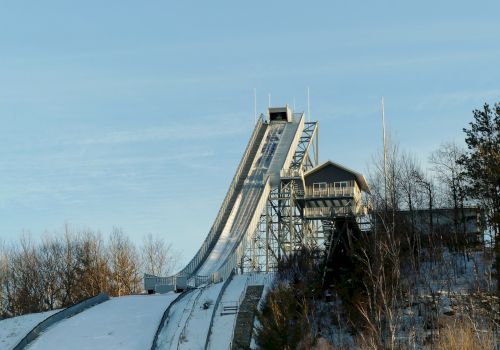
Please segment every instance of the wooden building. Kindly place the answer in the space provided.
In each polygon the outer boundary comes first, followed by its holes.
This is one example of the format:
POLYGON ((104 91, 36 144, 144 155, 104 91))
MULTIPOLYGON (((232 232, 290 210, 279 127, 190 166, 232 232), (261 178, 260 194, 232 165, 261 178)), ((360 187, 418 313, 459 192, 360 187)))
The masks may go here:
POLYGON ((312 219, 316 218, 318 219, 337 216, 351 216, 362 215, 365 209, 362 203, 362 192, 369 192, 369 187, 363 175, 332 161, 327 161, 303 173, 304 203, 303 201, 304 217, 312 219))

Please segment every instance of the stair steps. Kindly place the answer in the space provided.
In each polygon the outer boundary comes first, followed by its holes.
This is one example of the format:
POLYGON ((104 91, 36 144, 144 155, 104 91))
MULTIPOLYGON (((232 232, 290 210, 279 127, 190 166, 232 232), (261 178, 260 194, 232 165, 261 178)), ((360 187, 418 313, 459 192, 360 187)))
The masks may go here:
POLYGON ((237 314, 238 312, 239 307, 238 302, 234 301, 236 302, 230 302, 222 303, 222 309, 220 313, 221 317, 223 315, 226 315, 237 314))
POLYGON ((243 300, 238 311, 234 332, 231 348, 233 350, 249 349, 251 340, 256 309, 261 297, 264 287, 263 285, 258 285, 256 286, 248 286, 243 300))

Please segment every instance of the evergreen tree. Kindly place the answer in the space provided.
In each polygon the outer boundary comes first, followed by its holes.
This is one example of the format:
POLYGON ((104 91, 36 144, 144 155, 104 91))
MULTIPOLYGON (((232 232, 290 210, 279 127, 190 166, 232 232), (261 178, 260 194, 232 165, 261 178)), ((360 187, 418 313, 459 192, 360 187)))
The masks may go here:
MULTIPOLYGON (((486 213, 488 223, 494 238, 496 261, 497 281, 499 281, 500 273, 500 103, 496 103, 493 112, 489 105, 485 104, 482 110, 474 110, 474 119, 470 124, 470 129, 464 128, 468 150, 457 162, 465 167, 464 174, 468 182, 468 186, 466 190, 470 198, 478 200, 482 203, 486 213)), ((500 295, 500 283, 497 282, 497 294, 500 295)))

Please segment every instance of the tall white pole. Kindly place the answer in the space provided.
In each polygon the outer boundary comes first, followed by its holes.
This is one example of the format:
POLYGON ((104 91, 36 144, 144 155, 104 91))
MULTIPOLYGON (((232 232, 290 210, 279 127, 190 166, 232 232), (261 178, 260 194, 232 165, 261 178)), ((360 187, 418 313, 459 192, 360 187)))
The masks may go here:
POLYGON ((382 95, 381 102, 382 126, 383 132, 383 157, 384 185, 384 195, 387 206, 387 145, 386 136, 385 119, 384 98, 382 95))
POLYGON ((257 103, 256 88, 253 89, 254 97, 254 124, 258 123, 257 122, 257 103))
POLYGON ((311 119, 310 104, 310 91, 308 86, 307 89, 307 99, 308 115, 308 120, 310 123, 311 119))
POLYGON ((271 93, 269 93, 268 96, 268 107, 271 107, 271 93))

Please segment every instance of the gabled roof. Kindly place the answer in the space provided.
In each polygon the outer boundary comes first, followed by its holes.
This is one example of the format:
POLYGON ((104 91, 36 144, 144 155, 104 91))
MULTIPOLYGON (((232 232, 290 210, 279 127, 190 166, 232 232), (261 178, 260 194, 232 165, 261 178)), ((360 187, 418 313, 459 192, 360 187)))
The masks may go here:
POLYGON ((304 173, 305 177, 322 169, 330 165, 341 169, 350 173, 354 175, 356 179, 356 181, 361 190, 366 191, 364 192, 370 193, 369 187, 365 178, 363 175, 348 168, 332 161, 329 160, 311 169, 304 173))

